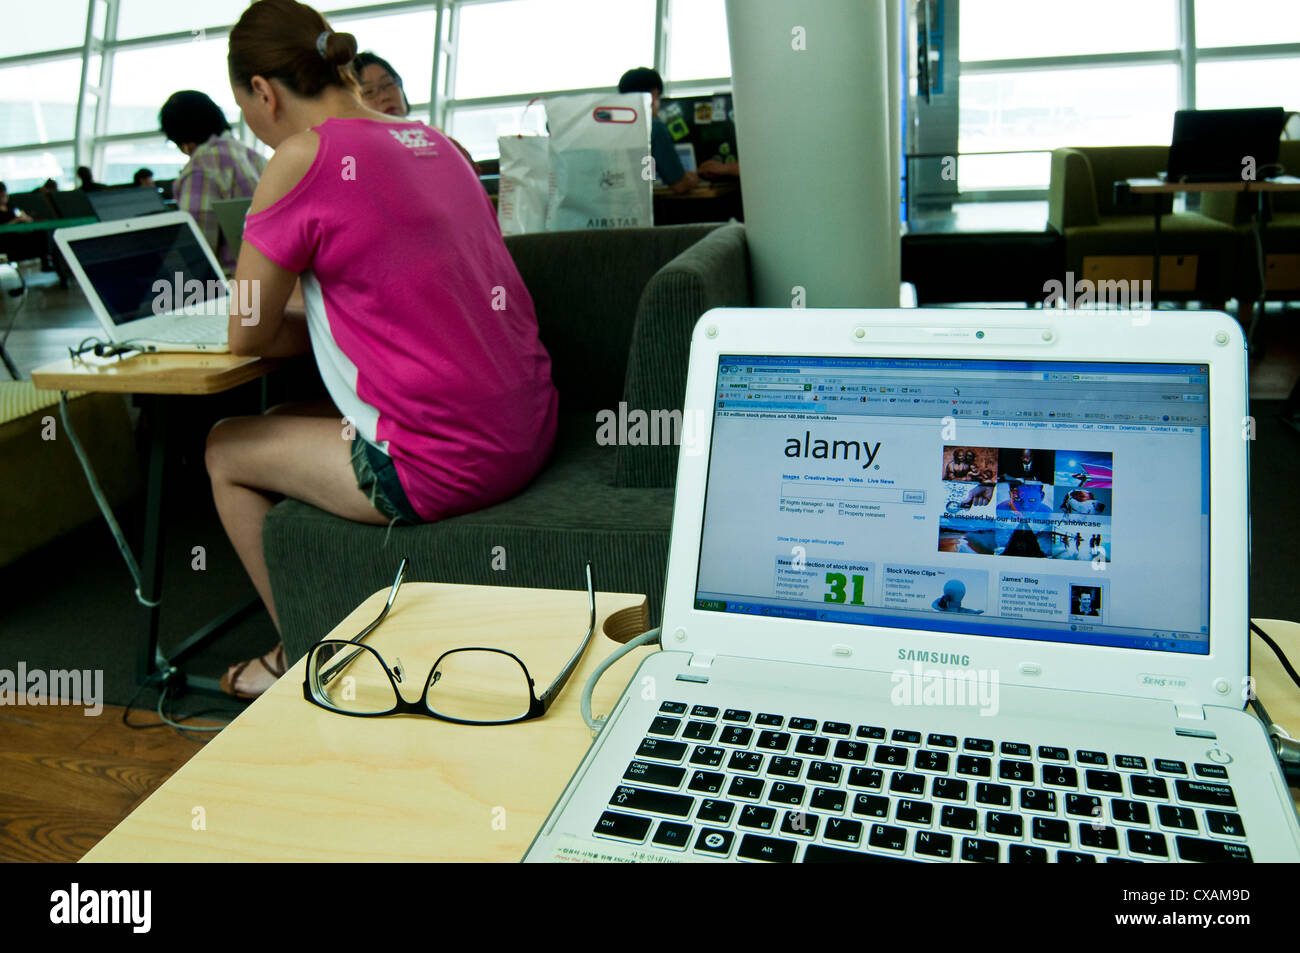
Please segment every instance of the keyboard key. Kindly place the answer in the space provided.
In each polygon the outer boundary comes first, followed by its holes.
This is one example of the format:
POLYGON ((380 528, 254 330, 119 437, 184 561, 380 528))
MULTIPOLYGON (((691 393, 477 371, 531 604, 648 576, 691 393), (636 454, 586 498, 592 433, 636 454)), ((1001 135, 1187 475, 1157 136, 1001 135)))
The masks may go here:
POLYGON ((744 724, 748 723, 752 716, 751 711, 728 708, 723 712, 722 717, 723 721, 734 722, 744 724))
POLYGON ((894 819, 900 822, 914 823, 927 826, 931 823, 933 816, 933 806, 925 802, 905 799, 899 800, 894 819))
POLYGON ((691 710, 691 715, 693 718, 716 719, 718 715, 718 708, 710 706, 696 705, 691 710))
POLYGON ((1007 742, 1002 742, 1000 746, 1000 754, 1021 758, 1032 758, 1032 749, 1028 744, 1007 742))
POLYGON ((1239 814, 1229 813, 1214 811, 1206 811, 1206 826, 1211 833, 1227 836, 1245 837, 1245 830, 1239 814))
POLYGON ((757 778, 749 777, 734 777, 731 782, 727 792, 729 796, 756 800, 761 797, 765 782, 757 778))
POLYGON ((985 757, 966 755, 961 755, 957 757, 956 773, 980 777, 991 777, 991 759, 985 757))
POLYGON ((740 827, 763 830, 771 830, 775 821, 776 813, 775 808, 754 805, 743 805, 736 825, 740 827))
POLYGON ((601 836, 643 842, 653 822, 650 818, 624 814, 606 810, 600 817, 594 829, 594 833, 601 836))
POLYGON ((919 745, 921 740, 920 733, 916 731, 896 729, 892 731, 890 738, 892 742, 906 744, 919 745))
POLYGON ((788 805, 798 805, 802 803, 806 789, 803 785, 790 784, 783 782, 775 782, 769 787, 768 798, 769 803, 774 803, 788 805))
POLYGON ((973 831, 977 830, 978 820, 978 812, 971 808, 946 805, 941 808, 940 821, 941 827, 973 831))
POLYGON ((1193 809, 1169 805, 1159 805, 1157 809, 1159 821, 1162 826, 1183 830, 1198 831, 1196 813, 1193 809))
POLYGON ((1239 862, 1252 862, 1253 859, 1249 848, 1242 844, 1218 842, 1185 836, 1176 836, 1175 841, 1180 860, 1207 863, 1214 863, 1234 861, 1239 862))
POLYGON ((957 738, 953 735, 932 733, 927 736, 926 745, 932 748, 956 749, 957 745, 957 738))
POLYGON ((798 717, 789 718, 788 727, 793 731, 815 732, 817 729, 817 719, 813 719, 798 717))
POLYGON ((786 811, 784 815, 780 829, 781 833, 812 838, 817 832, 819 820, 817 816, 801 812, 786 811))
POLYGON ((1077 787, 1078 783, 1077 769, 1070 767, 1064 767, 1057 765, 1042 765, 1042 782, 1047 785, 1066 787, 1077 787))
POLYGON ((1020 790, 1020 806, 1022 810, 1033 811, 1055 814, 1057 808, 1056 793, 1037 789, 1024 788, 1020 790))
POLYGON ((1155 770, 1165 773, 1180 774, 1187 774, 1187 769, 1186 764, 1182 761, 1163 759, 1155 759, 1155 770))
POLYGON ((689 845, 693 828, 689 825, 674 822, 662 821, 659 826, 652 840, 654 844, 678 850, 685 850, 689 845))
POLYGON ((1100 791, 1106 793, 1123 793, 1122 780, 1120 775, 1111 771, 1088 770, 1084 773, 1086 785, 1089 790, 1100 791))
POLYGON ((847 799, 846 792, 834 789, 816 787, 812 793, 809 806, 816 810, 832 813, 838 813, 844 810, 847 799))
POLYGON ((1131 824, 1145 825, 1150 823, 1150 816, 1147 805, 1139 802, 1117 799, 1111 799, 1111 816, 1117 822, 1131 824))
POLYGON ((1023 819, 1018 815, 999 812, 988 812, 985 816, 985 830, 987 834, 1020 838, 1023 832, 1023 819))
POLYGON ((680 786, 685 775, 685 769, 641 761, 632 761, 623 775, 624 780, 676 788, 680 786))
POLYGON ((1015 844, 1008 847, 1008 862, 1023 863, 1029 862, 1044 863, 1048 861, 1047 849, 1040 847, 1015 844))
POLYGON ((751 772, 757 772, 762 768, 763 756, 755 752, 747 752, 737 751, 732 754, 728 762, 728 768, 731 770, 751 772))
POLYGON ((822 731, 826 734, 841 736, 846 736, 850 734, 851 730, 851 724, 838 722, 828 721, 823 723, 822 727, 822 731))
POLYGON ((1147 769, 1147 763, 1145 758, 1137 756, 1127 755, 1115 755, 1115 767, 1121 769, 1128 770, 1141 771, 1145 772, 1147 769))
POLYGON ((816 845, 809 845, 805 852, 804 862, 830 862, 837 863, 846 862, 869 863, 897 863, 913 862, 910 858, 880 854, 856 850, 847 850, 816 845))
POLYGON ((714 723, 700 721, 689 721, 682 733, 682 738, 692 740, 706 742, 711 741, 718 728, 714 723))
POLYGON ((999 777, 1003 780, 1015 781, 1032 784, 1035 778, 1034 767, 1033 763, 1008 760, 999 760, 999 777))
POLYGON ((889 817, 890 799, 884 796, 860 794, 855 796, 852 808, 853 815, 874 817, 883 819, 889 817))
POLYGON ((875 726, 864 726, 857 727, 855 734, 859 739, 874 740, 884 740, 886 736, 885 728, 875 726))
POLYGON ((951 859, 953 851, 953 839, 951 835, 930 831, 918 831, 914 843, 914 849, 917 854, 945 859, 951 859))
POLYGON ((693 774, 687 789, 695 792, 709 794, 716 794, 720 792, 725 781, 725 775, 721 773, 696 770, 693 774))
POLYGON ((809 765, 807 776, 809 782, 838 785, 842 772, 842 765, 826 762, 813 762, 809 765))
POLYGON ((742 838, 738 854, 740 858, 752 860, 787 863, 793 862, 797 847, 796 842, 748 834, 742 838))
POLYGON ((1103 767, 1108 766, 1108 758, 1106 754, 1102 752, 1081 749, 1076 751, 1076 762, 1082 765, 1089 765, 1103 767))
POLYGON ((795 746, 796 753, 820 758, 825 756, 829 746, 828 738, 809 735, 801 735, 797 740, 795 746))
POLYGON ((908 767, 909 749, 885 745, 876 745, 873 763, 888 765, 896 767, 908 767))
POLYGON ((677 719, 663 716, 658 716, 653 720, 648 732, 649 734, 661 736, 670 738, 675 736, 682 723, 681 719, 677 719))
POLYGON ((1066 794, 1065 808, 1067 815, 1100 818, 1102 807, 1100 798, 1088 795, 1066 794))
POLYGON ((754 720, 756 725, 770 727, 779 728, 783 726, 784 722, 784 717, 779 715, 763 713, 759 713, 754 720))
POLYGON ((1078 837, 1080 846, 1103 850, 1119 850, 1118 833, 1117 829, 1112 827, 1098 826, 1088 823, 1078 823, 1078 837))
POLYGON ((921 750, 916 753, 913 765, 914 769, 943 773, 947 773, 949 765, 949 754, 930 750, 921 750))
POLYGON ((1228 776, 1227 770, 1224 766, 1216 764, 1198 763, 1194 763, 1193 767, 1196 775, 1200 777, 1227 780, 1228 776))
POLYGON ((664 701, 660 706, 659 711, 664 714, 675 715, 685 714, 687 707, 684 703, 664 701))
POLYGON ((747 747, 753 738, 754 730, 750 728, 735 726, 725 726, 717 739, 720 744, 732 745, 740 747, 747 747))
POLYGON ((803 760, 798 758, 772 756, 769 761, 767 775, 794 779, 799 778, 802 772, 803 760))
POLYGON ((1175 781, 1178 798, 1183 801, 1215 807, 1237 807, 1236 802, 1230 787, 1222 785, 1182 780, 1175 781))
POLYGON ((1031 828, 1033 839, 1063 844, 1070 844, 1070 839, 1069 823, 1063 820, 1039 817, 1033 817, 1031 828))
POLYGON ((985 782, 979 782, 976 786, 976 793, 975 797, 976 803, 996 806, 1007 807, 1011 806, 1012 790, 1008 785, 985 782))
MULTIPOLYGON (((841 740, 836 742, 833 756, 840 760, 856 762, 865 762, 868 751, 868 745, 859 741, 841 740)), ((900 751, 904 749, 893 749, 900 751)), ((879 758, 876 763, 880 763, 879 758)))
POLYGON ((961 844, 961 860, 969 862, 998 863, 1000 854, 1000 848, 997 842, 979 838, 963 837, 961 844))
POLYGON ((892 793, 918 796, 924 794, 926 782, 924 776, 905 772, 894 772, 891 776, 890 789, 892 793))
POLYGON ((855 844, 860 843, 863 826, 861 822, 842 818, 829 818, 823 835, 826 840, 855 844))
POLYGON ((1130 778, 1130 789, 1133 796, 1168 800, 1168 790, 1165 780, 1160 778, 1133 774, 1130 778))
POLYGON ((1059 850, 1056 857, 1057 863, 1097 863, 1096 856, 1071 851, 1059 850))
POLYGON ((716 767, 720 765, 725 755, 724 750, 716 747, 696 746, 690 759, 690 764, 708 767, 716 767))
POLYGON ((875 824, 870 827, 868 838, 868 844, 874 847, 902 851, 906 849, 906 842, 907 834, 904 828, 889 825, 875 824))
POLYGON ((651 758, 668 761, 680 762, 685 755, 688 746, 684 743, 667 741, 651 738, 647 738, 642 741, 635 754, 641 758, 651 758))
POLYGON ((932 797, 938 799, 964 802, 967 798, 968 788, 968 782, 957 779, 941 777, 934 779, 931 792, 932 797))
POLYGON ((728 824, 735 809, 735 805, 730 802, 712 799, 705 799, 701 803, 696 815, 697 820, 709 823, 715 823, 724 825, 728 824))
POLYGON ((696 840, 694 847, 695 851, 718 855, 725 855, 729 853, 735 836, 731 831, 708 828, 702 828, 696 840))
POLYGON ((964 738, 963 749, 967 751, 973 751, 985 753, 992 753, 994 750, 994 744, 992 740, 988 739, 971 738, 964 738))
POLYGON ((883 783, 883 772, 878 769, 861 767, 851 768, 847 783, 849 787, 873 789, 880 789, 883 783))
POLYGON ((689 796, 619 785, 609 802, 611 806, 632 810, 682 817, 688 817, 695 804, 695 799, 689 796))
POLYGON ((1165 836, 1156 832, 1137 830, 1128 830, 1127 834, 1128 846, 1131 853, 1149 856, 1168 857, 1168 851, 1165 836))
POLYGON ((1068 762, 1070 758, 1068 749, 1060 747, 1056 747, 1044 745, 1038 746, 1038 757, 1043 760, 1051 760, 1055 761, 1068 762))
POLYGON ((791 736, 788 732, 766 731, 760 732, 756 746, 761 749, 784 752, 790 747, 791 736))

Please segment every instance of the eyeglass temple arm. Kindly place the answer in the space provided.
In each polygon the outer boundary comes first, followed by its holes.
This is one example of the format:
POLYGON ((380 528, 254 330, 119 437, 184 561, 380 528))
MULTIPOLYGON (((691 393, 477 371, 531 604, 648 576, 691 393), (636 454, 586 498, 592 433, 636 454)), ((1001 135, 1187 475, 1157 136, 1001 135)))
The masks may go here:
MULTIPOLYGON (((349 641, 359 643, 384 621, 395 600, 403 579, 409 559, 404 557, 401 562, 386 602, 378 617, 349 641)), ((322 684, 329 681, 337 672, 359 654, 361 650, 356 648, 345 657, 331 662, 328 667, 318 673, 318 677, 322 684)))
POLYGON ((573 655, 553 682, 540 697, 544 710, 549 709, 552 702, 566 684, 586 650, 593 636, 596 625, 596 611, 591 562, 587 562, 585 567, 589 607, 589 627, 585 637, 573 655))

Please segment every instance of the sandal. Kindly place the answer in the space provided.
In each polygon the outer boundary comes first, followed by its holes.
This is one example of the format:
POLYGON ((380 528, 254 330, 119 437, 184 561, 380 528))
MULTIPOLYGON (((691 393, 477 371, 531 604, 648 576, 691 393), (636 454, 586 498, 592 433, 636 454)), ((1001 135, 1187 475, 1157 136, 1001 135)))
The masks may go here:
POLYGON ((221 677, 219 685, 222 691, 229 695, 242 700, 254 700, 259 697, 262 692, 252 693, 241 691, 235 687, 240 677, 248 667, 255 662, 261 664, 273 677, 277 679, 284 675, 287 667, 283 643, 279 643, 276 648, 273 660, 279 670, 266 662, 262 656, 239 663, 221 677))

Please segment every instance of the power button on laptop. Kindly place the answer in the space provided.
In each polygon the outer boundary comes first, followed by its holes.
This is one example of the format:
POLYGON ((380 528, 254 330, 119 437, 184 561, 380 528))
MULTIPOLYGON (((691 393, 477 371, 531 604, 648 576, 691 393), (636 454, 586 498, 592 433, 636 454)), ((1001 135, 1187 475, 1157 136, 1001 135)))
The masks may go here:
POLYGON ((1212 747, 1206 751, 1206 756, 1209 760, 1219 764, 1228 764, 1232 762, 1233 758, 1229 753, 1218 747, 1212 747))

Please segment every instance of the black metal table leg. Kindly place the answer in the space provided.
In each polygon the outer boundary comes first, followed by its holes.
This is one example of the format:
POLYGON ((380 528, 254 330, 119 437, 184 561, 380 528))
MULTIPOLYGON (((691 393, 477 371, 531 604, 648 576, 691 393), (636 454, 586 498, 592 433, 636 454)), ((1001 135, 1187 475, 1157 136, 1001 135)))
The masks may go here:
MULTIPOLYGON (((141 572, 142 576, 142 595, 151 602, 158 602, 161 597, 162 565, 164 538, 164 523, 162 517, 163 487, 167 457, 166 434, 169 411, 169 399, 150 395, 140 395, 141 407, 148 415, 151 431, 141 572)), ((155 675, 158 668, 158 643, 160 623, 160 605, 148 606, 146 637, 141 646, 137 661, 137 682, 143 683, 155 675)))
POLYGON ((1152 293, 1152 310, 1158 309, 1160 297, 1160 268, 1161 262, 1160 251, 1161 225, 1163 197, 1157 193, 1155 197, 1154 228, 1154 247, 1152 293))

